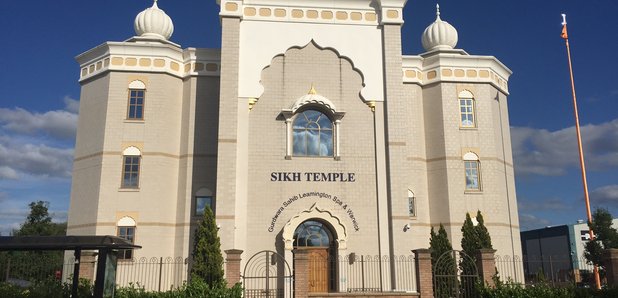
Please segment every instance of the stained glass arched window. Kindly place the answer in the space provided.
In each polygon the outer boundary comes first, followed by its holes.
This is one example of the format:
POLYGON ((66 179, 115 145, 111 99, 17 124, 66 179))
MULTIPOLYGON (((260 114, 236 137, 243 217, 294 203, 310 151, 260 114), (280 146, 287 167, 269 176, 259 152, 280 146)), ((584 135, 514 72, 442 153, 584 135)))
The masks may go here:
POLYGON ((321 112, 316 110, 306 110, 297 114, 293 124, 293 156, 333 156, 333 122, 328 116, 321 112))
POLYGON ((295 242, 295 246, 300 247, 329 247, 331 242, 331 234, 327 227, 323 224, 317 221, 309 220, 299 225, 295 231, 294 236, 295 242))

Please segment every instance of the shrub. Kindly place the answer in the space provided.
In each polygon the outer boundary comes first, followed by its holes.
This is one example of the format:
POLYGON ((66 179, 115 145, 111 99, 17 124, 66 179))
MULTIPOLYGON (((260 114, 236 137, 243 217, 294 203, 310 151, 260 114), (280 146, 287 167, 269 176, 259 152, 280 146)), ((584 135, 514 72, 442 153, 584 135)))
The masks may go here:
POLYGON ((495 278, 495 286, 491 287, 479 283, 477 287, 478 297, 483 298, 564 298, 603 298, 618 297, 618 288, 604 288, 599 290, 588 288, 562 287, 558 287, 545 283, 524 286, 520 284, 511 281, 507 282, 501 282, 495 278))
POLYGON ((120 298, 199 298, 205 297, 222 298, 240 298, 242 295, 242 288, 239 283, 233 287, 228 289, 225 281, 221 281, 209 285, 209 284, 198 278, 194 278, 191 282, 183 284, 183 285, 165 292, 148 292, 138 285, 131 284, 129 287, 119 288, 116 292, 115 297, 120 298))
POLYGON ((191 268, 191 279, 199 278, 209 284, 216 285, 220 283, 224 280, 223 259, 220 248, 220 241, 214 215, 211 209, 207 205, 204 212, 204 217, 196 231, 193 250, 193 264, 191 268))
MULTIPOLYGON (((58 280, 52 279, 47 279, 45 280, 37 281, 26 287, 19 287, 19 286, 7 283, 0 283, 0 297, 5 298, 39 298, 43 297, 48 298, 61 298, 70 297, 71 289, 71 283, 64 283, 58 280)), ((92 286, 88 280, 84 279, 80 279, 77 298, 85 298, 92 297, 92 286)))

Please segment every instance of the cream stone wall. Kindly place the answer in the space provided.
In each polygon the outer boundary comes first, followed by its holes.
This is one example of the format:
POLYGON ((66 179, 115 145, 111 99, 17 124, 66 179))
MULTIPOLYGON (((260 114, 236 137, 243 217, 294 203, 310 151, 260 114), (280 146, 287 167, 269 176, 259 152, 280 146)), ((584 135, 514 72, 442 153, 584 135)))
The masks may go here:
POLYGON ((223 249, 244 249, 243 262, 260 250, 275 250, 291 261, 292 235, 299 221, 314 217, 324 219, 338 235, 339 255, 409 255, 411 250, 428 247, 430 227, 444 224, 455 249, 460 248, 461 228, 466 212, 481 210, 499 255, 521 255, 507 100, 510 70, 493 57, 471 55, 459 49, 426 53, 416 56, 401 56, 401 0, 375 7, 367 1, 316 2, 314 7, 283 7, 280 0, 258 0, 249 4, 232 0, 221 3, 222 49, 184 49, 169 41, 147 41, 133 38, 125 42, 108 42, 78 56, 82 88, 69 219, 69 234, 116 235, 116 222, 126 215, 137 221, 135 242, 144 248, 135 252, 136 257, 187 257, 191 253, 194 231, 201 217, 194 215, 196 191, 205 188, 212 192, 216 202, 216 218, 223 249), (298 98, 307 95, 312 86, 337 113, 336 157, 289 157, 291 109, 298 98), (132 145, 142 152, 139 189, 121 189, 122 151, 132 145), (303 181, 307 172, 355 174, 355 182, 270 181, 272 172, 299 172, 303 181), (127 120, 128 84, 138 79, 147 87, 143 121, 127 120), (470 151, 480 156, 482 192, 466 192, 463 155, 470 151), (476 128, 461 128, 458 94, 465 89, 474 95, 476 128), (416 217, 408 214, 408 190, 416 197, 416 217))
POLYGON ((97 220, 97 212, 99 204, 99 194, 101 187, 102 148, 106 137, 105 132, 106 118, 109 76, 104 76, 95 81, 83 82, 80 97, 80 108, 75 153, 72 176, 71 199, 69 214, 71 221, 67 233, 71 235, 89 235, 95 232, 94 224, 97 220))
POLYGON ((348 247, 354 248, 351 252, 366 254, 378 254, 377 240, 376 187, 373 113, 360 97, 361 77, 348 60, 340 57, 333 50, 317 48, 315 44, 311 43, 301 49, 293 48, 274 58, 271 65, 262 72, 262 83, 265 87, 265 92, 249 114, 249 150, 247 214, 248 220, 248 242, 253 244, 245 248, 247 256, 264 249, 276 250, 283 254, 283 243, 277 237, 288 220, 315 205, 328 210, 341 220, 347 231, 348 247), (340 123, 340 160, 330 157, 286 157, 287 130, 285 121, 281 115, 282 110, 289 109, 300 96, 306 95, 313 83, 318 94, 327 98, 334 104, 337 112, 346 112, 340 123), (355 173, 356 182, 270 182, 271 172, 332 172, 355 173), (278 210, 288 198, 308 192, 320 192, 328 194, 332 198, 320 198, 315 196, 300 198, 284 207, 270 233, 268 230, 278 210), (354 228, 354 224, 348 213, 348 209, 352 211, 358 223, 358 232, 354 228), (347 205, 346 210, 332 200, 335 196, 347 205))
POLYGON ((398 197, 393 197, 392 208, 393 233, 394 251, 395 255, 409 254, 410 250, 420 248, 427 248, 429 244, 428 236, 430 232, 431 220, 427 173, 427 167, 425 139, 425 119, 423 93, 421 86, 414 84, 405 84, 403 88, 404 103, 402 107, 403 118, 407 127, 404 138, 406 145, 405 165, 407 169, 402 178, 402 184, 404 191, 411 190, 416 198, 416 217, 410 217, 408 207, 408 196, 400 191, 398 197), (405 225, 409 224, 409 230, 405 225))
POLYGON ((174 236, 175 227, 186 223, 176 221, 176 202, 178 186, 178 174, 180 155, 180 131, 182 99, 182 81, 178 78, 162 74, 110 73, 110 79, 106 131, 106 138, 104 147, 101 186, 98 215, 97 233, 115 235, 116 212, 136 212, 138 215, 135 241, 144 247, 136 252, 136 256, 147 256, 158 255, 173 256, 174 236), (122 151, 128 146, 134 146, 140 149, 142 153, 140 168, 139 189, 121 189, 122 159, 122 151), (143 121, 126 121, 128 83, 136 79, 142 80, 146 85, 146 90, 143 121))
POLYGON ((239 46, 239 33, 240 19, 233 17, 222 17, 222 26, 221 74, 220 81, 219 115, 217 161, 217 183, 216 187, 217 201, 217 224, 221 225, 220 233, 222 249, 236 248, 241 249, 245 247, 242 243, 236 243, 236 235, 240 232, 245 234, 246 230, 241 226, 236 224, 236 205, 241 211, 246 208, 245 202, 237 202, 236 186, 237 182, 237 157, 238 111, 242 105, 242 100, 238 98, 238 68, 239 46))
POLYGON ((432 209, 432 225, 444 224, 451 238, 454 248, 460 248, 461 236, 461 227, 467 211, 474 217, 477 210, 481 210, 498 254, 507 255, 521 255, 518 234, 518 225, 511 151, 505 147, 510 147, 510 136, 508 132, 508 118, 504 116, 507 108, 506 97, 502 92, 487 84, 471 84, 441 83, 425 89, 426 110, 425 111, 428 145, 427 149, 430 202, 432 209), (480 157, 481 192, 465 191, 463 155, 470 151, 475 153, 480 157), (469 90, 475 97, 476 120, 477 128, 460 128, 458 94, 463 90, 469 90), (500 104, 495 98, 502 100, 500 104), (505 150, 501 150, 504 142, 505 150))

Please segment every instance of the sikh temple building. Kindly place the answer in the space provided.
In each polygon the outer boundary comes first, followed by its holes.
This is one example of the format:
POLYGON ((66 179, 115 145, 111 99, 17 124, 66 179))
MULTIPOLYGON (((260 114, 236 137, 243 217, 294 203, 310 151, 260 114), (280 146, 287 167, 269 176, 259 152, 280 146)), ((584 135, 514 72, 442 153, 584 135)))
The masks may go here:
POLYGON ((415 55, 403 55, 401 30, 405 0, 304 1, 300 0, 220 0, 220 12, 207 12, 211 18, 221 18, 221 49, 182 47, 172 41, 173 21, 156 3, 135 17, 135 36, 120 42, 106 42, 77 56, 80 70, 81 97, 69 216, 68 233, 74 235, 119 235, 143 247, 139 250, 121 252, 119 260, 155 256, 190 257, 194 233, 207 205, 215 212, 222 249, 243 249, 243 262, 262 250, 275 251, 292 265, 292 249, 306 246, 329 256, 364 255, 392 256, 409 255, 411 250, 429 247, 430 227, 444 224, 454 248, 460 250, 461 228, 467 212, 474 216, 480 209, 498 255, 521 256, 507 101, 510 70, 494 57, 474 55, 456 47, 458 35, 454 27, 441 19, 440 11, 419 38, 426 52, 415 55))

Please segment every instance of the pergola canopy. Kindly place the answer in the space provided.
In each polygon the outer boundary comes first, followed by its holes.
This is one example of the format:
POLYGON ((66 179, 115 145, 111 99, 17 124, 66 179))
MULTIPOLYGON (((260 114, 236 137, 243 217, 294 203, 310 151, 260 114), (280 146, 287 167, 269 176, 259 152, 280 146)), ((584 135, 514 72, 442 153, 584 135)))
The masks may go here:
POLYGON ((122 249, 130 249, 141 248, 141 246, 135 245, 125 239, 115 236, 19 236, 4 236, 0 238, 0 251, 21 250, 92 250, 109 249, 113 250, 122 249))

